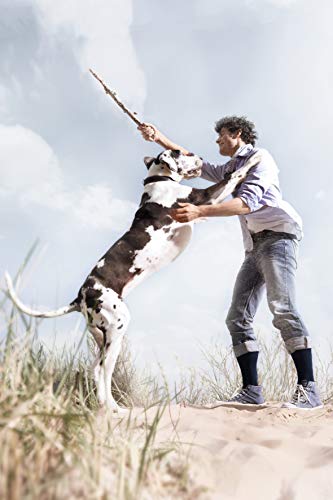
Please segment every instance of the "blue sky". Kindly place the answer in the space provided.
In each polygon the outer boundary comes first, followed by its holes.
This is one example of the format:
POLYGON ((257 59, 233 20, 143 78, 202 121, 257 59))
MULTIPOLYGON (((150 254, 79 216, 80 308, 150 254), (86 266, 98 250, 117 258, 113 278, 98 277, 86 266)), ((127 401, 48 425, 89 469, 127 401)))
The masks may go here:
MULTIPOLYGON (((74 298, 81 283, 97 260, 128 227, 141 194, 145 168, 142 157, 160 152, 157 145, 144 142, 129 119, 118 110, 88 73, 91 66, 143 120, 155 123, 170 138, 213 162, 221 162, 215 142, 214 122, 223 115, 244 114, 256 123, 260 138, 259 145, 268 149, 278 163, 283 195, 303 216, 305 236, 301 246, 297 283, 299 308, 312 334, 316 348, 324 350, 333 332, 331 316, 332 251, 332 171, 330 157, 331 141, 333 69, 331 61, 332 41, 329 1, 293 0, 198 0, 179 2, 112 0, 33 0, 0 0, 1 13, 0 78, 0 275, 6 268, 14 275, 34 239, 40 238, 40 249, 22 281, 21 295, 27 303, 50 309, 65 304, 74 298)), ((133 349, 141 363, 159 360, 167 373, 172 375, 179 365, 200 364, 199 344, 218 338, 227 346, 230 342, 224 321, 231 297, 233 282, 243 257, 242 241, 238 221, 235 217, 211 220, 197 225, 191 245, 177 261, 145 282, 127 298, 132 317, 128 333, 133 349)), ((74 333, 80 315, 42 323, 42 338, 51 345, 55 328, 59 347, 76 342, 80 332, 74 333)), ((273 335, 270 315, 264 302, 255 322, 264 336, 273 335)), ((191 185, 206 186, 206 181, 194 180, 191 185)), ((83 318, 78 329, 83 330, 83 318)))

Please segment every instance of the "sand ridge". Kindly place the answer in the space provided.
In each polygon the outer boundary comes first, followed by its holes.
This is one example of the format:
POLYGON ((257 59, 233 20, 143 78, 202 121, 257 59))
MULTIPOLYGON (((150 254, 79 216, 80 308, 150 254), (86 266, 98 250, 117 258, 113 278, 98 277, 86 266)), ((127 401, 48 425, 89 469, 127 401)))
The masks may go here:
MULTIPOLYGON (((200 407, 195 408, 172 405, 166 408, 162 417, 156 439, 159 444, 172 441, 179 442, 184 452, 189 454, 190 470, 197 483, 206 487, 207 491, 201 498, 214 499, 261 500, 332 500, 333 493, 333 405, 327 405, 323 408, 309 411, 281 409, 278 403, 271 403, 269 407, 254 411, 222 407, 208 410, 200 407)), ((137 408, 132 412, 138 425, 145 420, 152 421, 156 412, 156 408, 151 408, 145 414, 137 408)))

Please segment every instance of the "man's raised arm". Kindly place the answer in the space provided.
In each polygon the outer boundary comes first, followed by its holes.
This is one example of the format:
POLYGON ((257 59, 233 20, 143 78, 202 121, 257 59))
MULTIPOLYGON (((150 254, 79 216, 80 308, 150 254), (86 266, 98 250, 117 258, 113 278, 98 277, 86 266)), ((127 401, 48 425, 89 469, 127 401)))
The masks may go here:
POLYGON ((141 132, 144 139, 151 142, 155 142, 161 146, 166 149, 176 150, 180 150, 183 154, 188 155, 189 151, 173 142, 164 135, 152 124, 145 123, 138 126, 138 130, 141 132))

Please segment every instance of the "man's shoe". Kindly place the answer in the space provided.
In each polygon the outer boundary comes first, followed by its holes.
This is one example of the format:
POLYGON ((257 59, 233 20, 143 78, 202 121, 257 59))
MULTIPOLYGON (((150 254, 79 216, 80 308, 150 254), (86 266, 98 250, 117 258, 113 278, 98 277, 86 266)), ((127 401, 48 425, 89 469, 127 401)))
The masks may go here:
POLYGON ((315 382, 311 381, 303 381, 302 383, 297 385, 295 392, 290 402, 283 403, 282 408, 288 408, 292 409, 295 408, 307 410, 315 409, 323 407, 323 403, 322 402, 315 382))
POLYGON ((229 400, 223 401, 216 401, 216 406, 249 407, 259 407, 265 405, 264 398, 262 392, 262 386, 249 385, 237 391, 229 400))

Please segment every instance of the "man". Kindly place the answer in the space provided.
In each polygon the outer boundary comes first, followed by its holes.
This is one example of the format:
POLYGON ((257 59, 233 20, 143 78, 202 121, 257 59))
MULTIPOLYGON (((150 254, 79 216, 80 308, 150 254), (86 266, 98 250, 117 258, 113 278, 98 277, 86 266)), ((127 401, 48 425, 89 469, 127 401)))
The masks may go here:
MULTIPOLYGON (((262 388, 258 383, 257 364, 259 349, 252 325, 254 317, 265 288, 269 307, 273 315, 273 324, 280 332, 287 350, 291 355, 297 371, 298 381, 295 392, 290 402, 284 403, 283 407, 309 409, 318 408, 322 405, 314 379, 311 348, 309 334, 296 308, 295 301, 295 274, 297 266, 298 241, 302 238, 302 222, 300 216, 287 202, 283 201, 279 190, 278 169, 271 155, 266 150, 255 148, 257 136, 254 124, 244 117, 231 116, 220 119, 216 124, 215 129, 218 135, 217 142, 220 154, 232 158, 226 164, 216 166, 203 161, 201 178, 218 183, 225 175, 238 169, 258 150, 262 157, 260 162, 250 170, 244 182, 239 185, 233 194, 233 198, 216 205, 208 205, 196 206, 188 203, 173 211, 173 218, 180 222, 187 222, 199 217, 226 216, 239 215, 245 249, 245 259, 238 274, 234 288, 231 305, 226 319, 226 323, 231 335, 234 352, 242 374, 243 386, 229 402, 247 405, 260 405, 264 403, 262 388)), ((144 124, 138 128, 146 140, 156 142, 164 148, 181 150, 185 154, 189 154, 187 150, 171 141, 151 124, 144 124)))

